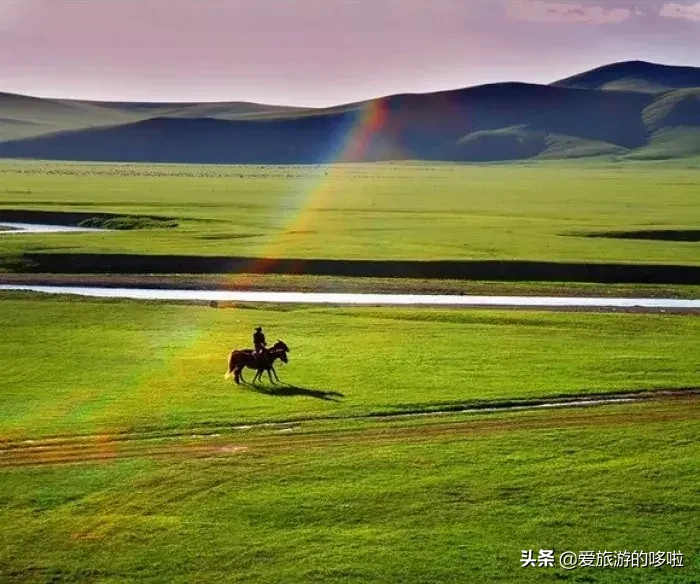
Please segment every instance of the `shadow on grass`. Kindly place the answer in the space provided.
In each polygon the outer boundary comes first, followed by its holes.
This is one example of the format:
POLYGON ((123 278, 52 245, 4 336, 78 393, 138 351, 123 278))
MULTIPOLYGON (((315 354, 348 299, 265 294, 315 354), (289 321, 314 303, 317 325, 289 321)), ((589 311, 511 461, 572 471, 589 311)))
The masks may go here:
POLYGON ((308 388, 281 383, 270 385, 253 384, 249 382, 243 384, 247 388, 258 393, 273 396, 284 397, 301 396, 310 397, 327 401, 333 401, 338 402, 345 394, 333 391, 326 391, 308 388))
POLYGON ((585 237, 594 238, 629 239, 652 240, 683 242, 700 242, 700 230, 696 229, 668 229, 666 230, 645 230, 623 231, 614 231, 579 234, 585 237))
POLYGON ((482 280, 487 281, 587 282, 598 283, 693 284, 700 280, 700 267, 692 265, 621 264, 613 263, 579 263, 508 260, 436 260, 432 261, 323 259, 204 256, 80 253, 37 253, 33 252, 20 255, 22 271, 29 273, 58 274, 174 274, 231 274, 240 273, 398 278, 482 280))

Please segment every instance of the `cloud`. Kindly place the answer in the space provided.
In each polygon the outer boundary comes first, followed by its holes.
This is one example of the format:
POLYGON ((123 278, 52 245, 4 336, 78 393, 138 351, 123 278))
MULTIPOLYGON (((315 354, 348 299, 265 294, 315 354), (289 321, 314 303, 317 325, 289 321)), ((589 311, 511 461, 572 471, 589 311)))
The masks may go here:
POLYGON ((700 22, 700 2, 690 5, 673 2, 665 4, 662 8, 660 14, 662 17, 687 20, 691 21, 700 22))
POLYGON ((632 15, 632 11, 627 8, 607 8, 597 5, 588 5, 559 2, 550 2, 542 0, 506 0, 507 15, 511 18, 517 20, 536 23, 561 23, 610 24, 620 23, 629 19, 632 15))

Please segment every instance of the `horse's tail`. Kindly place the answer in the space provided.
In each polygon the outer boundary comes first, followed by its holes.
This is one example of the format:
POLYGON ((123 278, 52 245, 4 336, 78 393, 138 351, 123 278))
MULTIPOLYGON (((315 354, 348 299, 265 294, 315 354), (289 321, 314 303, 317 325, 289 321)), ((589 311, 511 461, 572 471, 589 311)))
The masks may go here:
POLYGON ((228 366, 227 373, 226 371, 224 378, 229 379, 234 371, 234 353, 236 352, 231 352, 229 356, 228 362, 228 366))

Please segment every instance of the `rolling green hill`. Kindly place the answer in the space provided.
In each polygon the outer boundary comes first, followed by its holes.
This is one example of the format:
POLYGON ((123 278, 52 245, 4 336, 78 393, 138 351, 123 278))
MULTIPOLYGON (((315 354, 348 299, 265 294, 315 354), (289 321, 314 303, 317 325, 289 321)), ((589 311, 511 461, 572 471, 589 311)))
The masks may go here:
POLYGON ((548 85, 502 83, 424 94, 401 94, 323 109, 286 107, 240 102, 214 103, 119 103, 42 99, 0 93, 0 157, 123 162, 301 164, 340 160, 357 162, 390 160, 477 161, 595 157, 662 159, 700 155, 700 68, 674 67, 641 62, 629 62, 606 66, 548 85))
POLYGON ((643 111, 643 120, 650 133, 648 141, 645 146, 630 154, 630 157, 642 159, 667 159, 691 156, 700 153, 700 87, 680 89, 667 92, 656 97, 643 111))
POLYGON ((666 127, 677 127, 681 126, 692 127, 700 127, 700 87, 683 89, 667 92, 655 98, 643 112, 643 118, 646 125, 653 131, 666 127))

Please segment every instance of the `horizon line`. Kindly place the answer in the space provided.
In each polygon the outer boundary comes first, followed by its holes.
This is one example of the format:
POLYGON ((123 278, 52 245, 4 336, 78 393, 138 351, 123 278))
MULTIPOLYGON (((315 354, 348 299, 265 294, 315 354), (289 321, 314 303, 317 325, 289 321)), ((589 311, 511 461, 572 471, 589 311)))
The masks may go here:
POLYGON ((27 93, 8 92, 0 90, 0 96, 5 95, 46 100, 57 100, 111 105, 128 104, 161 105, 196 105, 200 104, 215 105, 237 103, 294 109, 309 110, 324 110, 338 107, 358 105, 368 102, 397 96, 420 95, 427 95, 496 85, 515 84, 521 84, 547 87, 575 76, 595 71, 607 67, 624 64, 639 63, 667 67, 673 67, 700 68, 694 65, 664 63, 639 59, 631 59, 622 61, 610 62, 546 83, 538 83, 520 80, 497 81, 472 85, 461 85, 421 92, 401 92, 377 95, 358 100, 334 103, 322 106, 302 105, 292 105, 280 103, 270 103, 262 101, 251 101, 231 99, 227 100, 172 101, 166 100, 149 101, 145 100, 101 99, 94 99, 78 97, 65 97, 54 95, 27 93))

